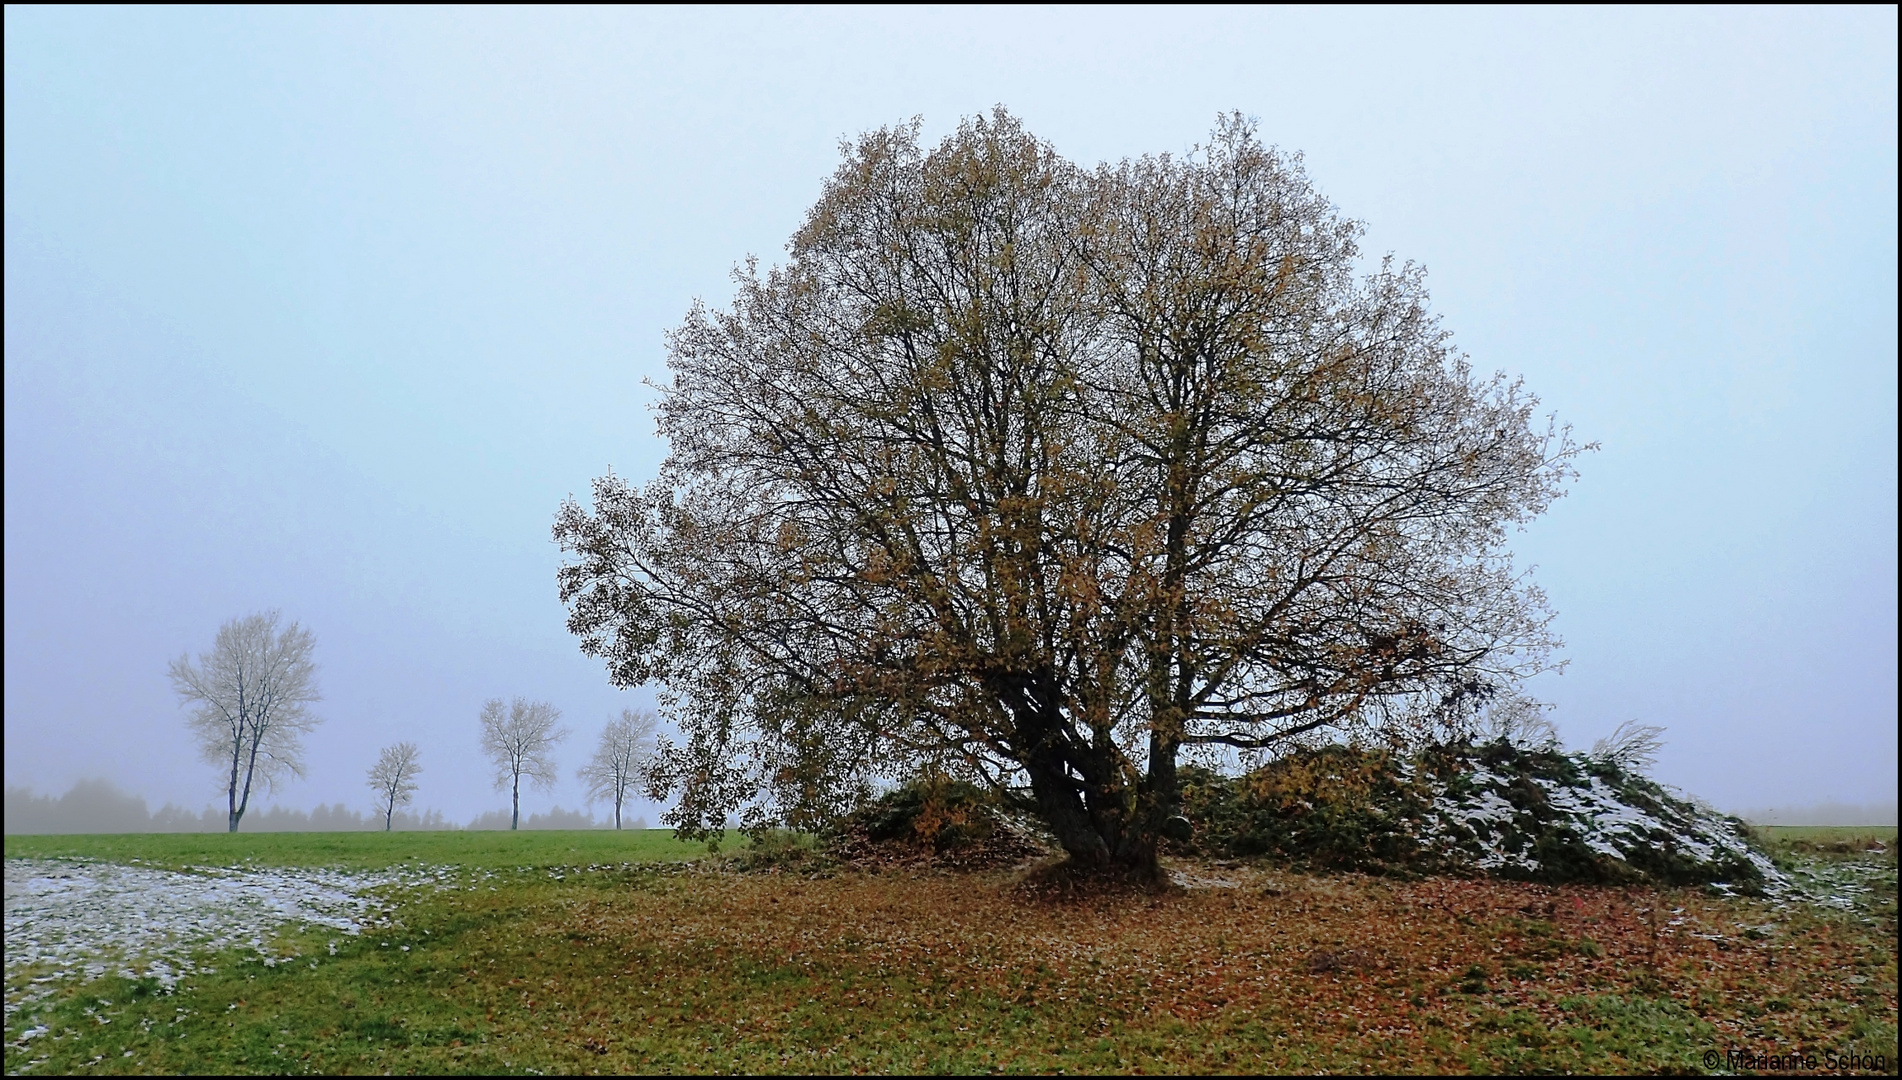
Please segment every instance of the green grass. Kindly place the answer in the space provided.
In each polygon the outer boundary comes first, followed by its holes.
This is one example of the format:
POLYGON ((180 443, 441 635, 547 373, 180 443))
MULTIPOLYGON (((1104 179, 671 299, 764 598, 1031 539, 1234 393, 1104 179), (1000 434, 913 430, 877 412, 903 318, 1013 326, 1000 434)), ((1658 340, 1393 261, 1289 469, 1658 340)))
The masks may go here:
POLYGON ((1465 1063, 1476 1072, 1591 1072, 1624 1071, 1682 1075, 1699 1072, 1704 1051, 1719 1043, 1718 1032, 1691 1011, 1669 999, 1630 993, 1571 996, 1560 1001, 1564 1022, 1556 1027, 1521 1009, 1482 1015, 1474 1026, 1480 1037, 1465 1063))
POLYGON ((92 858, 169 866, 259 864, 380 869, 415 861, 471 867, 456 889, 400 891, 396 921, 354 937, 291 930, 273 942, 277 964, 236 950, 215 957, 171 994, 152 981, 106 976, 75 984, 7 1021, 8 1073, 1043 1072, 1699 1072, 1707 1049, 1803 1047, 1896 1057, 1896 930, 1891 872, 1880 917, 1675 891, 1434 880, 1411 882, 1216 864, 1196 870, 1231 886, 1058 902, 1025 895, 1010 873, 738 873, 660 832, 8 836, 6 855, 92 858), (1658 952, 1655 911, 1682 913, 1681 931, 1658 952), (49 1031, 21 1043, 27 1024, 49 1031))
POLYGON ((297 867, 331 866, 356 870, 382 869, 412 861, 487 869, 681 860, 706 855, 705 845, 678 842, 668 830, 579 830, 571 831, 487 831, 171 834, 8 835, 4 840, 5 857, 84 858, 123 863, 135 860, 170 869, 248 864, 297 867))
POLYGON ((1786 851, 1860 853, 1876 845, 1894 849, 1899 829, 1894 826, 1752 826, 1752 832, 1774 853, 1786 851))

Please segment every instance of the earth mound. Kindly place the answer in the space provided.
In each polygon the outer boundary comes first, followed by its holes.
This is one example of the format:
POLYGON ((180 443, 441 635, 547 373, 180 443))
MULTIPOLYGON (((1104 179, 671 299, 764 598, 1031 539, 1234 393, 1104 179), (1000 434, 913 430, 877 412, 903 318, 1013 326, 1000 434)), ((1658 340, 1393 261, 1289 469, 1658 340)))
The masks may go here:
POLYGON ((1332 746, 1294 753, 1234 779, 1201 769, 1183 769, 1184 814, 1196 825, 1192 839, 1174 846, 1179 853, 1227 857, 1269 856, 1316 867, 1408 875, 1481 875, 1545 883, 1708 885, 1756 894, 1783 886, 1783 877, 1767 857, 1752 848, 1745 823, 1676 795, 1653 780, 1604 757, 1499 742, 1434 746, 1414 753, 1332 746))
POLYGON ((832 857, 845 864, 864 869, 901 866, 964 869, 1011 866, 1052 854, 1055 846, 1034 823, 1000 808, 995 797, 970 783, 926 776, 912 781, 865 804, 841 821, 833 830, 827 848, 832 857))

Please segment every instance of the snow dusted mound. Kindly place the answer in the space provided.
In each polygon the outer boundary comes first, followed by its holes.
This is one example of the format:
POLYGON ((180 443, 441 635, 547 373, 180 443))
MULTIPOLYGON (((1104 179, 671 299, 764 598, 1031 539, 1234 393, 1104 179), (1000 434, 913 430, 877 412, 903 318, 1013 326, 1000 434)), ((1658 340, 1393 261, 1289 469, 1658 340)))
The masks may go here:
POLYGON ((1780 888, 1783 878, 1767 858, 1749 846, 1743 823, 1673 794, 1654 781, 1601 757, 1498 743, 1438 746, 1410 755, 1335 746, 1294 754, 1238 779, 1198 770, 1185 770, 1185 812, 1198 827, 1189 847, 1198 853, 1229 856, 1271 855, 1311 864, 1379 872, 1480 874, 1547 882, 1705 884, 1752 893, 1780 888))
POLYGON ((1421 844, 1450 866, 1533 880, 1651 881, 1672 884, 1711 883, 1756 892, 1783 879, 1769 859, 1749 846, 1743 822, 1675 796, 1654 781, 1585 755, 1520 750, 1503 743, 1442 751, 1440 767, 1423 769, 1420 778, 1431 801, 1419 819, 1421 844))

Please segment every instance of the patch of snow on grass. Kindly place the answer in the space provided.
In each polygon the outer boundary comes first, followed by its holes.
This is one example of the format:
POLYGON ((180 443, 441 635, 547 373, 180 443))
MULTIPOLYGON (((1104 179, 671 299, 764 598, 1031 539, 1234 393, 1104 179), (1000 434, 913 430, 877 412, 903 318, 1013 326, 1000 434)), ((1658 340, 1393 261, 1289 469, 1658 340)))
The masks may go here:
POLYGON ((25 1003, 45 996, 58 981, 115 972, 129 978, 154 978, 167 990, 196 969, 193 956, 230 947, 248 948, 273 961, 265 942, 286 924, 329 927, 352 936, 391 907, 368 892, 384 886, 443 884, 448 868, 409 868, 368 874, 326 869, 259 867, 193 868, 188 872, 78 860, 6 859, 4 870, 5 1013, 9 1018, 25 1003), (28 979, 28 972, 47 972, 28 979))

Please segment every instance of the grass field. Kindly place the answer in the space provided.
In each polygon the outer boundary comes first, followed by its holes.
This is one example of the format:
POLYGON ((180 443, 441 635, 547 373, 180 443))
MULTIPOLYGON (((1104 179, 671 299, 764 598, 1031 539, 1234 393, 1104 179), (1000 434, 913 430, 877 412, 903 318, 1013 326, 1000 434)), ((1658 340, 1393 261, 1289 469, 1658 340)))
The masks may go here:
POLYGON ((297 867, 333 866, 354 869, 380 869, 413 861, 485 869, 691 859, 706 854, 706 846, 675 841, 670 830, 589 830, 585 831, 473 831, 295 833, 203 833, 7 836, 4 841, 6 858, 86 858, 118 863, 139 858, 143 863, 177 869, 199 866, 263 865, 297 867))
POLYGON ((1752 830, 1772 853, 1785 854, 1832 853, 1839 854, 1864 852, 1874 846, 1894 848, 1899 830, 1894 826, 1756 826, 1752 830))
POLYGON ((254 950, 227 950, 169 994, 158 982, 105 975, 75 982, 7 1019, 7 1072, 300 1072, 1397 1071, 1753 1072, 1730 1052, 1860 1056, 1848 1073, 1896 1070, 1896 878, 1893 852, 1801 852, 1836 835, 1768 836, 1780 858, 1852 881, 1843 907, 1719 897, 1700 890, 1617 889, 1297 874, 1262 865, 1180 864, 1192 888, 1058 900, 1025 890, 1022 872, 839 874, 743 873, 663 834, 590 833, 7 837, 7 859, 83 858, 166 866, 461 866, 446 887, 389 887, 395 910, 357 937, 294 929, 270 941, 271 965, 254 950))

